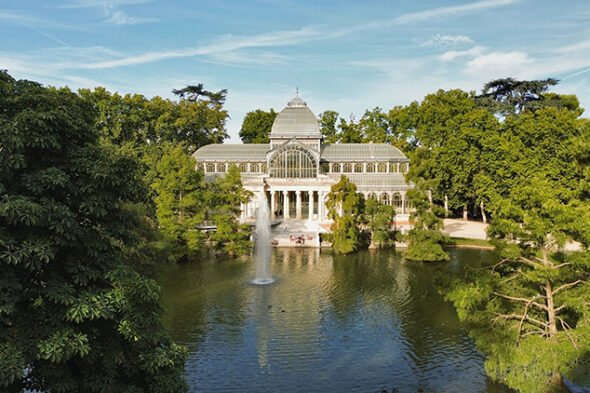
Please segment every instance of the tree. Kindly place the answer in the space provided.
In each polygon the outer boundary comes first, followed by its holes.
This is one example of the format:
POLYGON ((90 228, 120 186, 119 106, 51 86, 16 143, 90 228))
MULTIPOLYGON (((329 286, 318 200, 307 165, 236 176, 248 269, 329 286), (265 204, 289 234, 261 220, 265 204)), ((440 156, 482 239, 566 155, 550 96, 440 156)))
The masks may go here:
POLYGON ((240 138, 243 143, 269 143, 269 136, 274 121, 278 113, 271 108, 269 112, 258 109, 254 111, 248 112, 244 118, 239 134, 240 138))
POLYGON ((199 251, 205 236, 196 227, 205 220, 205 207, 204 203, 205 185, 202 173, 195 170, 196 163, 192 157, 187 154, 185 149, 182 145, 168 146, 157 166, 157 177, 152 185, 157 194, 155 199, 158 222, 162 233, 179 246, 179 256, 185 255, 189 252, 199 251))
POLYGON ((204 89, 203 83, 196 85, 188 85, 184 88, 180 89, 173 89, 172 92, 176 95, 183 99, 193 102, 199 101, 199 97, 203 96, 208 98, 210 102, 213 106, 222 106, 225 101, 227 93, 227 89, 223 89, 217 92, 212 92, 204 89))
POLYGON ((226 175, 218 178, 216 182, 210 185, 208 192, 208 205, 213 208, 212 218, 216 226, 216 230, 211 236, 211 240, 215 242, 215 247, 231 256, 243 255, 249 252, 252 246, 250 240, 251 230, 248 224, 240 225, 238 221, 238 217, 241 211, 242 204, 247 203, 252 197, 252 193, 244 189, 242 185, 240 171, 237 166, 231 164, 226 175))
POLYGON ((447 296, 456 306, 460 318, 469 323, 478 348, 487 355, 486 370, 490 376, 522 392, 538 392, 561 386, 563 374, 575 379, 577 373, 587 373, 590 368, 590 302, 590 286, 586 284, 590 276, 590 255, 587 248, 590 240, 590 208, 576 199, 564 199, 557 186, 540 175, 525 181, 501 202, 488 232, 497 244, 502 259, 483 270, 472 271, 465 281, 455 282, 447 296), (565 241, 573 239, 582 242, 583 251, 565 254, 559 252, 565 241))
POLYGON ((485 84, 481 95, 477 97, 478 103, 494 113, 498 113, 503 115, 520 114, 525 108, 536 107, 533 104, 543 100, 544 98, 543 94, 549 87, 557 84, 558 80, 550 78, 544 80, 526 81, 519 81, 512 78, 505 78, 491 81, 485 84))
POLYGON ((338 112, 328 110, 321 113, 318 117, 321 132, 323 136, 324 143, 330 143, 330 144, 339 142, 339 138, 337 126, 337 123, 339 116, 338 112))
POLYGON ((392 232, 391 227, 395 219, 395 207, 382 203, 374 197, 369 197, 365 203, 364 216, 371 233, 371 242, 376 246, 383 247, 393 245, 394 241, 392 237, 393 232, 392 232))
POLYGON ((333 233, 333 248, 336 253, 345 254, 358 250, 362 242, 360 227, 360 216, 363 210, 364 200, 361 194, 356 193, 356 186, 346 176, 342 175, 340 181, 332 186, 326 202, 326 206, 328 210, 328 217, 334 220, 333 233))
POLYGON ((200 147, 212 143, 220 143, 228 137, 225 127, 228 116, 228 112, 222 108, 223 100, 216 101, 193 99, 191 94, 185 92, 181 97, 189 97, 176 102, 156 96, 150 99, 138 94, 121 96, 117 93, 111 94, 103 88, 98 87, 93 90, 83 89, 79 91, 80 96, 92 104, 99 115, 96 119, 96 126, 103 138, 117 145, 131 143, 138 149, 137 154, 141 158, 144 146, 162 143, 184 143, 188 153, 191 153, 200 147))
POLYGON ((410 220, 412 224, 412 228, 407 235, 407 248, 402 255, 408 259, 418 261, 426 261, 431 262, 449 260, 449 255, 444 251, 443 246, 448 239, 441 231, 443 227, 442 220, 432 211, 432 207, 425 191, 426 186, 425 183, 416 184, 416 188, 407 191, 407 195, 414 208, 410 216, 410 220))
POLYGON ((154 281, 140 274, 124 262, 124 247, 134 244, 138 218, 131 208, 143 195, 135 157, 122 151, 100 145, 92 106, 67 89, 45 88, 35 82, 15 80, 5 72, 0 72, 0 371, 0 387, 3 391, 116 392, 180 392, 189 390, 182 378, 186 349, 172 343, 164 333, 160 318, 159 289, 154 281))

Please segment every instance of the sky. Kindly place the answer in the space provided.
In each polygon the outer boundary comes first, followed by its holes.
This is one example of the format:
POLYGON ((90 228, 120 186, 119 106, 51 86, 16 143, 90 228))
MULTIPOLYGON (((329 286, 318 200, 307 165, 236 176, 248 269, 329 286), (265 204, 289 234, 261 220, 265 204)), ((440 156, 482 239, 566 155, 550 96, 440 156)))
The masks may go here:
POLYGON ((519 0, 441 1, 370 0, 356 1, 317 0, 313 1, 261 0, 54 0, 50 1, 0 0, 0 69, 6 69, 14 78, 35 80, 45 85, 66 86, 75 89, 102 86, 113 92, 173 98, 172 90, 200 83, 208 90, 228 89, 226 105, 230 118, 227 125, 230 143, 239 143, 238 133, 245 113, 258 109, 280 111, 297 91, 316 115, 325 110, 335 110, 344 118, 360 118, 365 110, 377 107, 387 110, 395 106, 408 104, 438 90, 458 88, 479 93, 486 82, 499 78, 534 79, 556 78, 561 82, 550 91, 559 93, 576 94, 587 111, 583 116, 590 117, 590 1, 519 0))

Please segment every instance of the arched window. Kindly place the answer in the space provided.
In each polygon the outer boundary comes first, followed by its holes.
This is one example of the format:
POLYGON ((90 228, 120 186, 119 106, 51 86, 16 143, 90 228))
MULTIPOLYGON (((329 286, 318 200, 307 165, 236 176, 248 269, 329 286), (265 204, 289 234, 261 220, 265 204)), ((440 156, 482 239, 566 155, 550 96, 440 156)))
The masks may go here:
POLYGON ((367 163, 366 168, 366 172, 369 173, 374 173, 375 171, 375 164, 371 163, 367 163))
POLYGON ((382 193, 380 197, 380 202, 386 205, 389 205, 389 198, 387 194, 388 193, 382 193))
POLYGON ((216 171, 215 164, 216 163, 207 163, 206 165, 206 169, 207 173, 214 173, 216 171))
POLYGON ((363 164, 361 163, 356 163, 354 166, 354 172, 357 173, 363 173, 363 164))
POLYGON ((240 172, 245 172, 249 171, 247 169, 247 163, 240 163, 239 166, 240 172))
POLYGON ((301 146, 295 145, 289 145, 278 150, 273 156, 270 162, 270 177, 291 178, 309 178, 317 176, 317 171, 316 162, 311 152, 301 146))
POLYGON ((408 170, 407 165, 406 163, 402 163, 401 165, 400 163, 400 173, 406 173, 408 170))
POLYGON ((266 163, 262 163, 261 166, 261 172, 266 173, 267 171, 267 165, 266 163))
POLYGON ((196 166, 196 170, 199 171, 203 171, 204 169, 204 164, 200 163, 199 162, 196 166))
POLYGON ((259 165, 256 163, 252 163, 250 167, 250 172, 257 173, 259 172, 259 165))
POLYGON ((393 195, 392 204, 395 208, 397 213, 401 212, 402 206, 402 196, 398 193, 396 193, 393 195))
POLYGON ((344 163, 343 166, 343 170, 341 170, 345 173, 351 173, 352 171, 352 164, 348 163, 344 163))
POLYGON ((381 173, 385 173, 387 170, 387 163, 379 163, 378 166, 377 171, 381 173))
POLYGON ((393 162, 389 164, 391 174, 392 173, 398 172, 397 171, 397 167, 398 163, 393 162))
POLYGON ((376 194, 372 192, 370 194, 369 192, 367 199, 377 199, 376 194))

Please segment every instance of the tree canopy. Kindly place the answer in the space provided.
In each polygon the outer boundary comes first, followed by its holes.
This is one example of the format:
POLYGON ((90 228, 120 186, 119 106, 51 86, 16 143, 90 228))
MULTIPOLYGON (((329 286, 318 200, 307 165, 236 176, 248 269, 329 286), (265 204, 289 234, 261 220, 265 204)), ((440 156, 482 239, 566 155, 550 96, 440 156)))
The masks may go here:
POLYGON ((186 349, 172 343, 164 333, 160 318, 159 289, 154 281, 144 276, 125 263, 125 247, 134 244, 139 217, 133 208, 145 192, 141 182, 135 157, 125 151, 102 145, 95 127, 94 111, 89 103, 67 89, 45 88, 34 82, 13 80, 5 71, 0 73, 0 265, 0 389, 9 392, 28 390, 64 392, 182 392, 188 389, 182 378, 186 349))
POLYGON ((271 131, 272 125, 278 113, 271 108, 269 112, 258 109, 254 111, 248 112, 244 118, 239 134, 240 138, 243 143, 269 143, 269 135, 271 131))

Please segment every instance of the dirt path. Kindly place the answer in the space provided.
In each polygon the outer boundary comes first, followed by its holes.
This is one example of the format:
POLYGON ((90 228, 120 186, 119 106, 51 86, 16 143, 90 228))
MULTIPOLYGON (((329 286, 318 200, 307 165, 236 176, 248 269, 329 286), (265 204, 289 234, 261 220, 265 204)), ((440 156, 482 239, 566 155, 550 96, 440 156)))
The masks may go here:
POLYGON ((444 228, 443 232, 449 236, 455 238, 457 237, 471 239, 476 239, 487 240, 486 231, 488 225, 481 222, 475 221, 464 221, 460 219, 444 219, 444 228))

